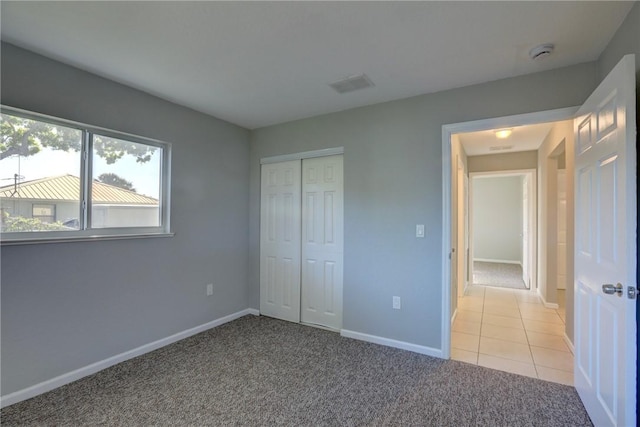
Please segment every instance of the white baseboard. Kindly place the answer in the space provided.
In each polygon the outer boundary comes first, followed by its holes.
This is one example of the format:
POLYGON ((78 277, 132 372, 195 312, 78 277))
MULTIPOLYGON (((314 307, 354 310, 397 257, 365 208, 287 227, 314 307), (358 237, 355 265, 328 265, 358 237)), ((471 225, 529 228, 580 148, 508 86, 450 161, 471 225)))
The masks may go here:
POLYGON ((451 318, 451 324, 453 325, 454 322, 457 315, 457 310, 458 312, 457 308, 456 308, 451 318))
POLYGON ((523 264, 519 261, 510 260, 494 259, 478 258, 474 258, 473 261, 475 262, 477 261, 482 262, 499 263, 512 264, 521 265, 523 264))
POLYGON ((249 308, 220 318, 161 339, 119 354, 56 377, 4 396, 0 397, 0 407, 5 407, 36 396, 98 372, 114 365, 160 348, 207 330, 221 325, 247 315, 260 315, 258 310, 249 308))
POLYGON ((542 303, 546 308, 557 309, 559 308, 559 305, 556 303, 551 303, 547 302, 542 294, 542 293, 539 292, 539 288, 538 290, 538 295, 542 303))
POLYGON ((343 329, 340 332, 341 336, 382 345, 401 349, 435 357, 443 358, 442 350, 425 346, 422 346, 410 343, 377 336, 362 333, 343 329))
POLYGON ((569 338, 566 334, 563 334, 563 338, 565 342, 569 348, 572 354, 575 355, 575 351, 574 346, 570 339, 569 338))

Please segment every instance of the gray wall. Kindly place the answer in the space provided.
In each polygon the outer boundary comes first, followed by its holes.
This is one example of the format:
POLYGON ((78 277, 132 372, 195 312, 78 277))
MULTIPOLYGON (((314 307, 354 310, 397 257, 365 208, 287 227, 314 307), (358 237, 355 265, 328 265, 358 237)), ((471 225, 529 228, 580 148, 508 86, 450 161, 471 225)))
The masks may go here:
POLYGON ((249 134, 246 130, 9 45, 2 44, 2 104, 166 141, 173 143, 172 180, 172 228, 176 237, 150 239, 14 246, 1 247, 2 395, 8 394, 120 353, 246 308, 256 299, 248 299, 248 183, 249 134), (214 283, 214 296, 207 298, 205 292, 206 283, 214 283))
POLYGON ((512 170, 537 169, 538 156, 537 151, 526 151, 522 152, 495 154, 476 156, 468 156, 468 168, 470 173, 479 172, 507 171, 512 170))
POLYGON ((636 58, 636 82, 640 83, 640 1, 636 3, 610 42, 601 55, 598 61, 599 79, 603 79, 613 68, 625 54, 635 54, 636 58))
POLYGON ((594 62, 556 70, 513 78, 346 111, 259 129, 252 132, 250 159, 250 197, 251 305, 259 307, 259 201, 260 157, 340 146, 344 146, 345 189, 344 310, 343 328, 440 349, 442 278, 442 125, 446 124, 581 105, 597 84, 597 68, 594 62), (419 223, 426 224, 426 239, 415 238, 415 225, 419 223), (392 310, 392 295, 402 296, 402 310, 392 310))
POLYGON ((473 229, 473 252, 474 260, 481 259, 522 263, 523 200, 523 176, 508 176, 506 177, 472 177, 471 193, 472 201, 471 210, 473 229))

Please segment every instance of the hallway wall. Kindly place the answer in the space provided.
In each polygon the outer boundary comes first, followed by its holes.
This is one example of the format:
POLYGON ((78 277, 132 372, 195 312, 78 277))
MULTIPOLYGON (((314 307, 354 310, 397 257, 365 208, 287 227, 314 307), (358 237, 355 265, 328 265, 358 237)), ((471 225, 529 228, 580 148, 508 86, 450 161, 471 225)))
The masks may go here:
POLYGON ((517 170, 532 169, 537 169, 537 151, 524 151, 520 152, 506 153, 475 156, 468 156, 468 165, 469 173, 517 170))
POLYGON ((451 169, 452 173, 451 182, 452 198, 451 221, 452 227, 451 240, 452 238, 451 246, 456 249, 455 258, 452 255, 451 274, 451 316, 455 313, 460 288, 464 286, 467 271, 464 264, 465 250, 464 215, 464 183, 459 181, 459 175, 458 166, 461 161, 463 168, 463 174, 468 177, 468 159, 465 151, 460 142, 458 135, 452 135, 451 140, 451 147, 452 151, 451 162, 451 169))
MULTIPOLYGON (((566 185, 567 197, 567 254, 568 252, 566 271, 568 277, 573 277, 574 226, 571 220, 574 216, 574 155, 573 120, 556 123, 548 134, 538 152, 538 216, 539 220, 538 243, 538 274, 539 292, 544 301, 554 304, 558 303, 557 296, 557 226, 558 222, 557 209, 557 174, 559 157, 562 152, 560 147, 564 143, 564 152, 573 154, 564 156, 567 173, 566 185)), ((573 331, 573 310, 571 305, 571 310, 567 306, 567 331, 573 331)), ((569 285, 566 296, 567 301, 573 301, 573 288, 569 285)))
POLYGON ((479 260, 522 264, 522 237, 523 207, 522 176, 508 176, 506 177, 473 177, 471 186, 472 200, 471 220, 472 224, 473 254, 474 260, 479 260))

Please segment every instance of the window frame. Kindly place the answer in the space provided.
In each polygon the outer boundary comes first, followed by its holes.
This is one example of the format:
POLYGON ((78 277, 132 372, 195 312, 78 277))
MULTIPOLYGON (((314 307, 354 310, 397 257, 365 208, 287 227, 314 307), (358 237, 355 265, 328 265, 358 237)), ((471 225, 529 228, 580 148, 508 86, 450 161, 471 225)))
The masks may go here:
POLYGON ((54 203, 32 203, 32 218, 37 218, 41 220, 42 222, 41 218, 52 218, 52 222, 55 222, 57 218, 57 205, 54 203), (52 212, 52 215, 36 215, 34 214, 34 210, 38 208, 40 209, 45 208, 50 208, 52 212))
POLYGON ((59 118, 4 105, 0 105, 0 113, 18 117, 76 129, 82 132, 82 141, 79 159, 80 163, 80 179, 81 185, 79 197, 79 208, 78 215, 80 230, 51 231, 17 232, 0 233, 0 242, 1 246, 20 244, 100 240, 125 239, 155 237, 170 237, 174 235, 170 229, 171 161, 172 144, 167 142, 128 133, 59 118), (125 227, 91 228, 91 204, 93 138, 94 134, 128 141, 160 148, 162 152, 160 165, 159 226, 139 227, 125 227))

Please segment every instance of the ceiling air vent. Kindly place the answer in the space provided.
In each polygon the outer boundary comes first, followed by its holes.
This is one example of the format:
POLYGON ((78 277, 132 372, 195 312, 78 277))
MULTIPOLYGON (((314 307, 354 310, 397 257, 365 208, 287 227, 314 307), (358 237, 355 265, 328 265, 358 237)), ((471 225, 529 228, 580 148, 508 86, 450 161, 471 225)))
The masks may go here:
POLYGON ((339 81, 329 84, 335 91, 341 94, 358 90, 363 89, 374 86, 373 82, 364 74, 359 75, 353 75, 339 81))
POLYGON ((489 150, 492 151, 500 151, 509 150, 513 148, 513 145, 504 145, 502 146, 493 146, 489 147, 489 150))

